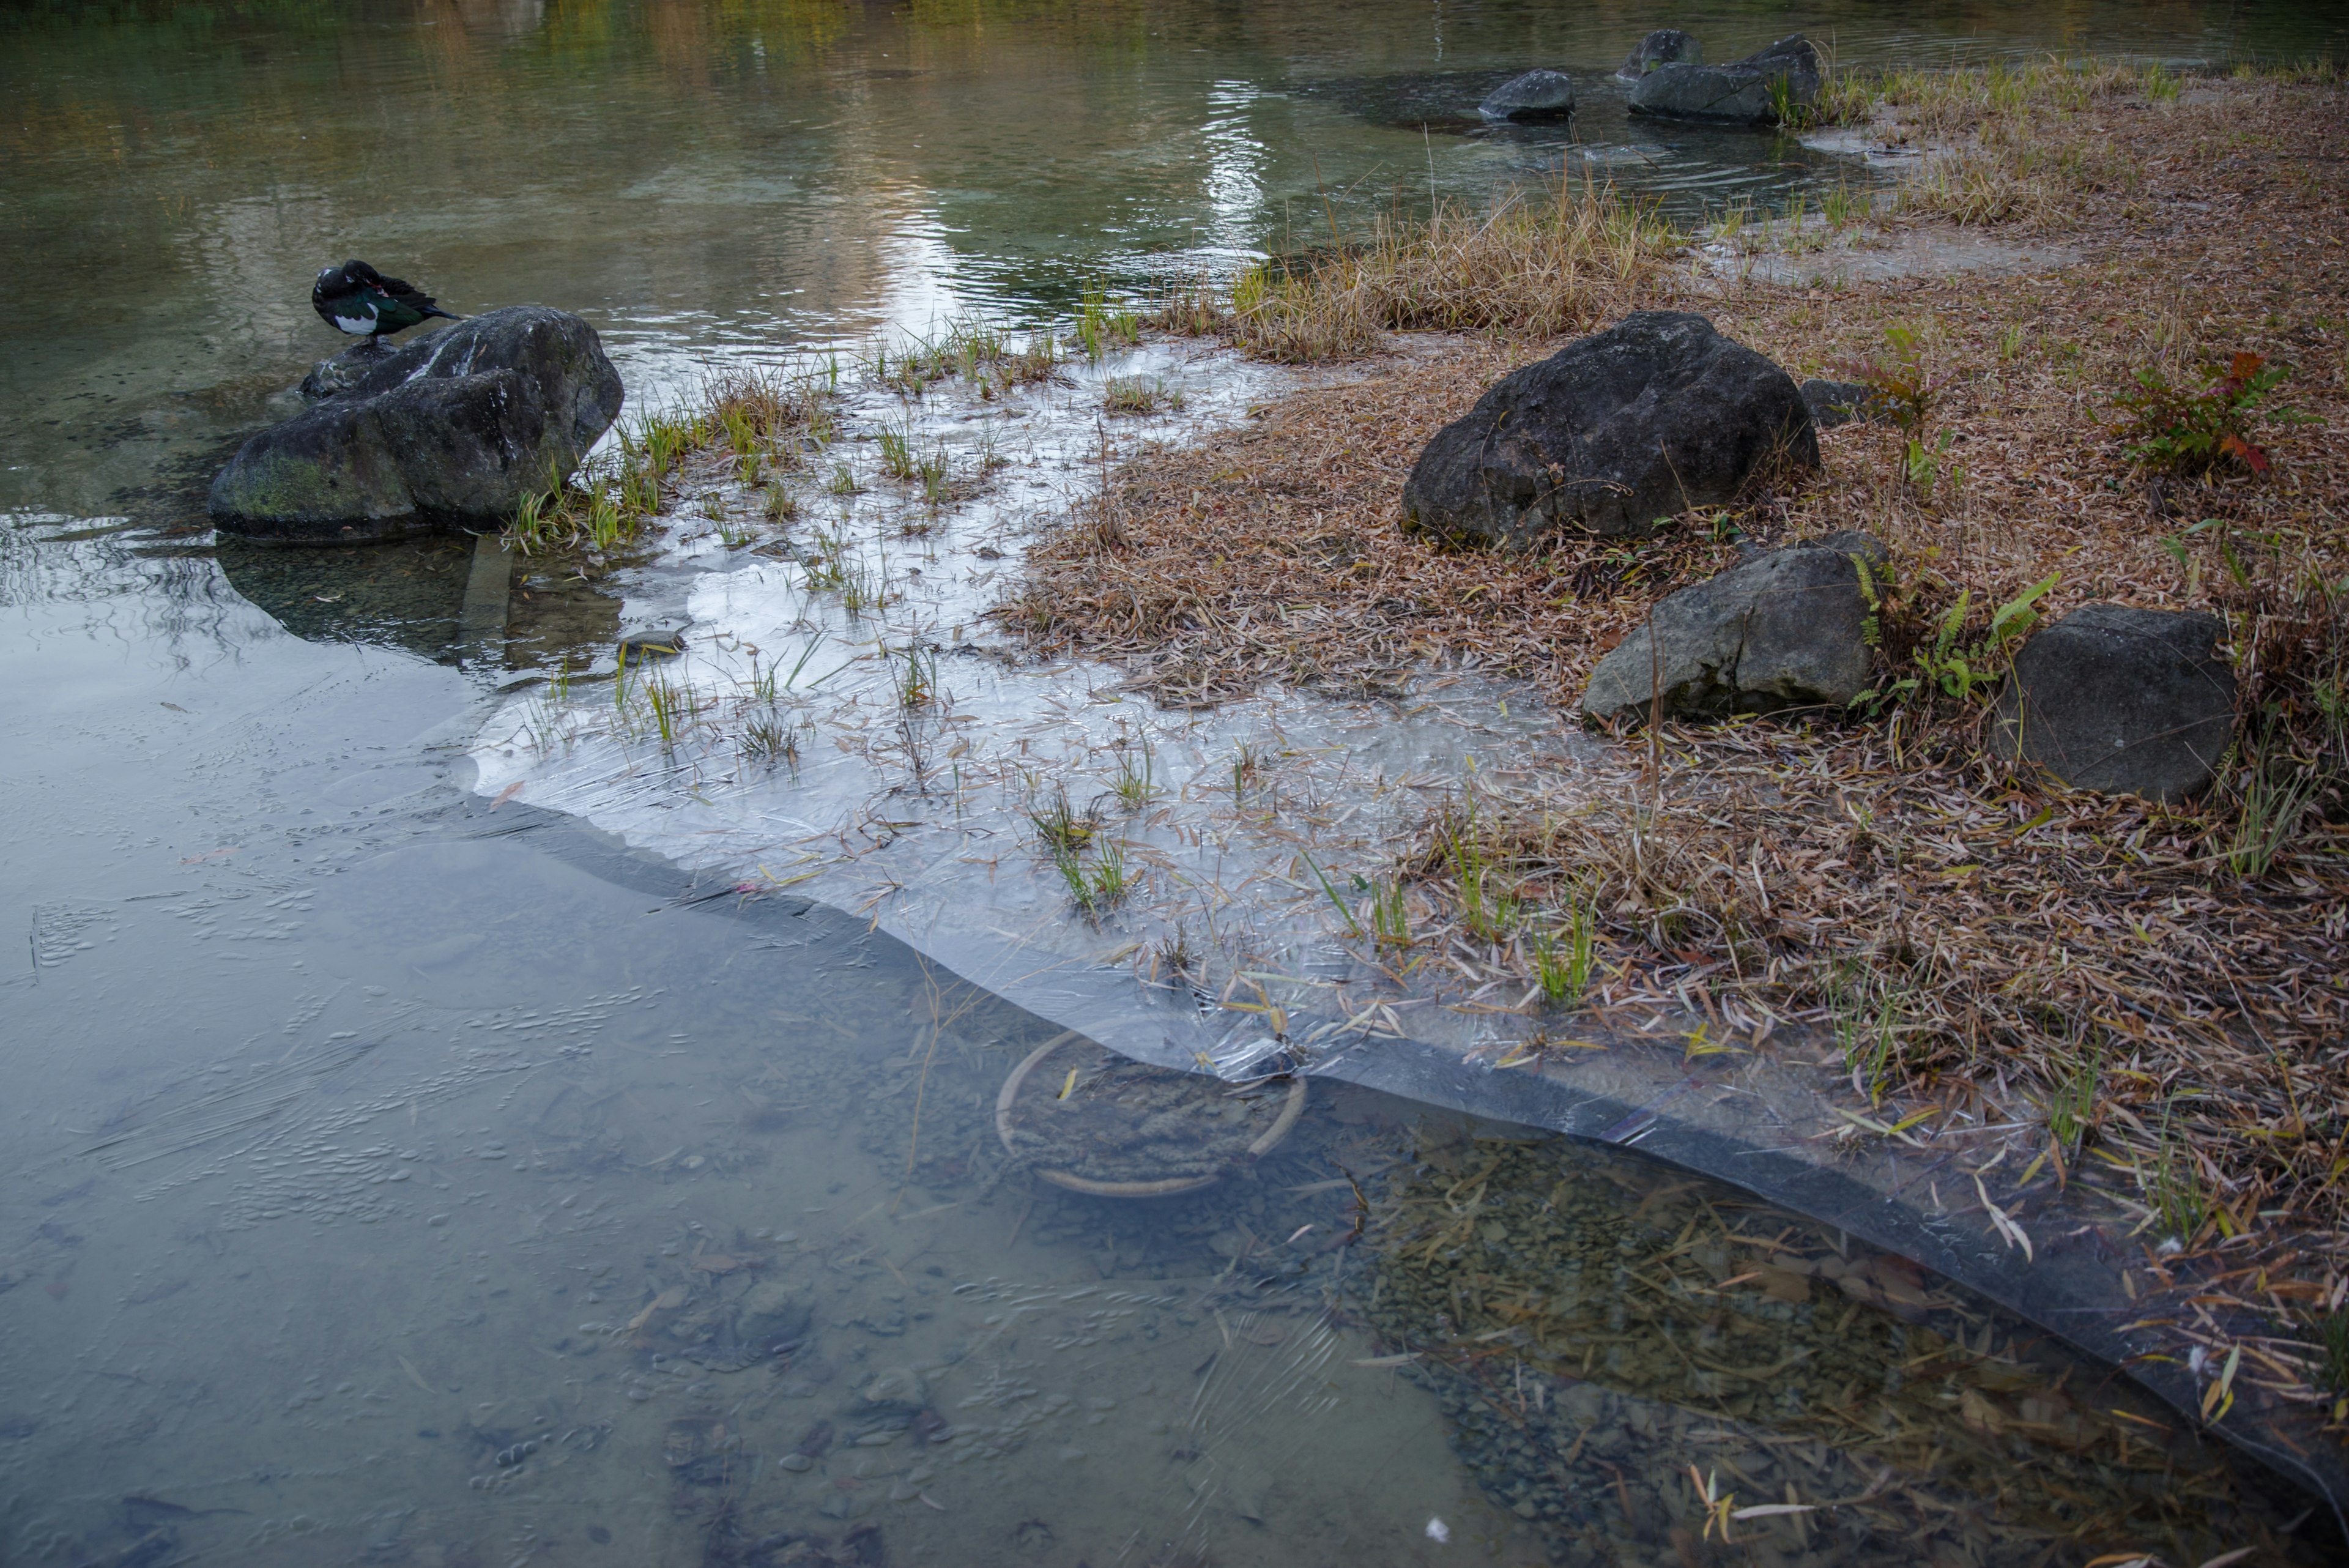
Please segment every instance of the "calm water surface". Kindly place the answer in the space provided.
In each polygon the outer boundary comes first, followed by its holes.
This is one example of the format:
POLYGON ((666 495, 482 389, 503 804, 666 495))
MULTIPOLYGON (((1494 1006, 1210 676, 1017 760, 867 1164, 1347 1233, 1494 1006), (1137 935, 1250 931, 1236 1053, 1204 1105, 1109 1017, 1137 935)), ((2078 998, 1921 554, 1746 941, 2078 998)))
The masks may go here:
POLYGON ((994 1127, 997 1087, 1054 1030, 938 972, 857 919, 775 898, 743 903, 565 816, 477 795, 468 751, 511 663, 608 636, 621 610, 599 605, 501 659, 456 646, 467 549, 433 543, 352 556, 237 552, 202 534, 190 488, 330 342, 304 296, 317 265, 356 253, 423 282, 458 310, 545 300, 596 321, 640 404, 673 395, 709 362, 773 358, 972 311, 1049 323, 1089 287, 1136 291, 1443 195, 1468 200, 1588 164, 1687 210, 1867 174, 1771 136, 1630 128, 1602 74, 1652 20, 1678 21, 1723 58, 1799 26, 1858 62, 2082 47, 2189 59, 2341 47, 2329 9, 2277 5, 497 5, 16 7, 0 24, 0 471, 5 897, 25 944, 1 984, 0 1563, 2081 1563, 2106 1551, 2319 1561, 2286 1527, 2305 1506, 2233 1476, 2158 1409, 2019 1324, 1732 1193, 1640 1165, 1325 1085, 1273 1154, 1200 1194, 1147 1202, 1071 1194, 1009 1159, 994 1127), (1573 70, 1588 93, 1578 136, 1473 128, 1463 113, 1498 78, 1537 62, 1573 70))

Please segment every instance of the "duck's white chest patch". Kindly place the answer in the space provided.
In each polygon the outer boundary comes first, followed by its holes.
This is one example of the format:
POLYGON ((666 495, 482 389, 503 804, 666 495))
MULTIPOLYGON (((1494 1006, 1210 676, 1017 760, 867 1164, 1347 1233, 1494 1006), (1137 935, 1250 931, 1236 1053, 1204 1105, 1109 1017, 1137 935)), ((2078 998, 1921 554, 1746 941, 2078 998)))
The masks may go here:
POLYGON ((363 305, 354 307, 361 314, 347 315, 339 308, 332 315, 335 325, 345 333, 355 336, 367 336, 372 334, 376 326, 375 312, 363 305))

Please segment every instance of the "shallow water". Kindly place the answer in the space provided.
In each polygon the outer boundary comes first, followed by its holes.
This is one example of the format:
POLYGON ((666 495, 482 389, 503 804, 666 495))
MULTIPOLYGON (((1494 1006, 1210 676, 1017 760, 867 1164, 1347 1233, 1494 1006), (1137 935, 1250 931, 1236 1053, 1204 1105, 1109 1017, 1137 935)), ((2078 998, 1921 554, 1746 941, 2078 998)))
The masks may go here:
MULTIPOLYGON (((1867 177, 1863 167, 1772 135, 1629 124, 1609 73, 1654 17, 1651 7, 1380 0, 1368 4, 848 6, 828 0, 722 4, 451 0, 351 9, 305 0, 203 7, 151 1, 112 7, 10 6, 0 23, 0 275, 10 282, 0 380, 0 504, 113 511, 120 489, 164 483, 264 412, 331 337, 305 305, 308 279, 347 252, 419 281, 460 312, 533 300, 582 310, 603 329, 638 403, 688 380, 704 358, 761 358, 986 307, 1029 319, 1065 310, 1088 284, 1127 288, 1320 238, 1436 193, 1464 202, 1571 164, 1669 199, 1678 211, 1867 177), (1535 62, 1571 71, 1585 100, 1574 151, 1557 129, 1485 130, 1467 117, 1490 85, 1535 62)), ((1801 28, 1854 65, 2089 47, 2185 60, 2344 49, 2349 36, 2333 7, 2295 4, 1975 3, 1757 5, 1709 0, 1673 12, 1722 60, 1801 28)))
MULTIPOLYGON (((892 556, 899 604, 864 621, 805 587, 806 529, 768 554, 728 548, 711 517, 598 592, 524 577, 502 649, 461 642, 470 545, 430 541, 359 554, 245 551, 202 534, 186 489, 326 346, 301 288, 341 252, 388 257, 459 308, 544 298, 601 326, 640 408, 677 394, 710 361, 771 361, 977 309, 1056 322, 1084 286, 1141 287, 1442 194, 1471 199, 1583 160, 1684 206, 1866 175, 1844 156, 1757 136, 1630 130, 1597 81, 1649 18, 1628 6, 972 7, 436 5, 367 13, 293 5, 10 12, 0 23, 0 271, 11 283, 1 401, 7 891, 26 958, 0 985, 11 1158, 0 1191, 0 1561, 75 1563, 1860 1562, 2069 1562, 2128 1548, 2192 1563, 2246 1544, 2282 1563, 2295 1513, 2177 1435, 2175 1417, 2016 1322, 1794 1218, 1650 1165, 1323 1083, 1278 1148, 1202 1193, 1149 1204, 1076 1196, 1008 1163, 990 1111, 1007 1073, 1057 1029, 922 959, 893 929, 1035 1003, 1131 996, 1136 954, 1097 974, 1098 934, 969 847, 1019 824, 1021 725, 1039 776, 1101 794, 1147 733, 1163 799, 1123 831, 1208 923, 1278 952, 1323 895, 1297 870, 1236 888, 1216 864, 1278 855, 1276 811, 1392 826, 1412 774, 1572 747, 1475 682, 1388 700, 1146 712, 1090 669, 1017 670, 959 652, 1028 526, 1083 499, 1102 375, 1164 377, 1189 405, 1114 441, 1231 421, 1280 381, 1214 355, 1151 348, 1009 408, 933 398, 920 428, 987 483, 918 536, 885 484, 823 519, 860 558, 892 556), (680 751, 605 721, 615 634, 682 618, 703 630, 661 678, 734 692, 754 644, 833 669, 801 771, 745 771, 719 727, 680 751), (1591 83, 1578 146, 1553 131, 1470 134, 1457 112, 1497 76, 1541 60, 1591 83), (892 737, 885 654, 926 638, 956 705, 892 737), (886 830, 822 884, 782 855, 845 812, 886 830), (1028 965, 983 971, 967 940, 1012 915, 1028 965), (1244 745, 1284 799, 1214 787, 1244 745), (951 756, 955 714, 988 717, 996 754, 951 756), (1791 1511, 1709 1524, 1699 1490, 1791 1511), (920 749, 965 792, 901 789, 920 749), (965 836, 946 857, 893 825, 919 816, 965 836), (911 877, 878 932, 869 893, 911 877)), ((1801 25, 1861 60, 2083 46, 2193 58, 2339 42, 2306 7, 1748 7, 1683 12, 1719 58, 1801 25)), ((876 428, 906 411, 854 390, 837 459, 870 472, 876 428)), ((1252 1041, 1188 1012, 1203 1051, 1237 1074, 1252 1041)))

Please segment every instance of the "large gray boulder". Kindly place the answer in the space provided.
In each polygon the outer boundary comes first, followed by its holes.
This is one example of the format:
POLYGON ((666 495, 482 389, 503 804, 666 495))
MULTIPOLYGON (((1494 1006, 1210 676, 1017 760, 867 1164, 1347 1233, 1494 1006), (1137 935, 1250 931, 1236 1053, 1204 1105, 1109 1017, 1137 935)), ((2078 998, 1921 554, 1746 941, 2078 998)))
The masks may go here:
POLYGON ((1763 552, 1706 581, 1675 592, 1656 605, 1649 620, 1598 661, 1580 703, 1586 714, 1603 721, 1648 719, 1660 687, 1664 714, 1710 716, 1816 705, 1842 710, 1872 681, 1872 653, 1864 635, 1868 610, 1855 556, 1878 570, 1887 557, 1882 545, 1865 535, 1846 532, 1819 541, 1763 552))
POLYGON ((622 402, 621 381, 590 325, 574 314, 541 306, 515 306, 486 313, 397 350, 339 355, 305 383, 318 405, 248 441, 214 480, 209 507, 220 529, 265 542, 294 544, 360 542, 452 526, 502 524, 528 494, 546 491, 567 477, 616 417, 622 402))
POLYGON ((1765 465, 1816 466, 1820 455, 1810 412, 1792 378, 1767 358, 1718 334, 1705 317, 1687 313, 1641 312, 1500 379, 1464 417, 1439 431, 1418 458, 1402 494, 1406 526, 1457 542, 1526 545, 1565 527, 1610 535, 1646 533, 1660 517, 1733 499, 1765 465))
POLYGON ((1630 112, 1679 119, 1766 125, 1780 121, 1783 109, 1806 109, 1816 102, 1824 78, 1816 51, 1799 35, 1779 41, 1740 60, 1714 67, 1686 61, 1659 65, 1640 77, 1628 93, 1630 112))
POLYGON ((1992 743, 1999 756, 2034 763, 2071 787, 2177 804, 2210 784, 2234 742, 2237 684, 2231 667, 2214 651, 2222 626, 2217 618, 2202 612, 2159 611, 2098 602, 2084 606, 2037 631, 2019 652, 1994 709, 1992 743))
POLYGON ((1615 74, 1619 78, 1636 81, 1660 66, 1675 63, 1702 65, 1702 52, 1699 41, 1684 31, 1668 28, 1653 30, 1644 36, 1615 74))
POLYGON ((1529 120, 1570 119, 1575 110, 1575 90, 1571 79, 1562 72, 1538 67, 1523 73, 1492 91, 1479 105, 1479 115, 1489 120, 1529 120))

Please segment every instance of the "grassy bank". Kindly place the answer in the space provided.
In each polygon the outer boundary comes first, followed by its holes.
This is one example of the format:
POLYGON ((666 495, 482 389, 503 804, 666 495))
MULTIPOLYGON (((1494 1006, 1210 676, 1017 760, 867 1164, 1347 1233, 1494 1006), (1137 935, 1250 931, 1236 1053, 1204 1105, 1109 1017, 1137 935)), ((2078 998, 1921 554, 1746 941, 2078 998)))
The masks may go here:
MULTIPOLYGON (((1202 446, 1156 453, 1117 476, 1108 504, 1040 545, 1004 618, 1040 647, 1120 658, 1164 701, 1214 703, 1268 680, 1376 691, 1425 663, 1468 662, 1529 679, 1562 706, 1654 601, 1760 545, 1858 527, 1888 541, 1896 566, 1880 605, 1878 695, 1849 713, 1678 727, 1624 749, 1619 778, 1486 788, 1429 823, 1423 850, 1394 866, 1376 960, 1422 989, 1451 971, 1603 1010, 1688 997, 1743 1044, 1796 1022, 1840 1045, 1859 1093, 1909 1116, 2025 1122, 2042 1130, 2041 1182, 2095 1177, 2143 1211, 2143 1241, 2239 1257, 2255 1305, 2323 1317, 2349 1285, 2349 155, 2339 83, 2320 72, 2188 78, 2125 66, 2053 66, 1837 82, 1822 118, 1931 151, 1868 218, 1744 233, 1738 244, 1817 253, 1924 250, 1951 228, 2068 255, 2067 264, 1774 286, 1707 262, 1703 235, 1675 235, 1605 190, 1568 189, 1479 218, 1459 213, 1175 302, 1160 325, 1216 332, 1276 358, 1356 360, 1350 373, 1202 446), (1801 376, 1830 373, 1910 393, 1906 420, 1829 432, 1822 472, 1633 541, 1564 536, 1534 554, 1454 553, 1401 531, 1397 493, 1421 446, 1499 374, 1637 307, 1693 308, 1801 376), (2242 685, 2241 741, 2220 785, 2187 808, 2071 794, 1988 755, 1986 708, 2016 639, 1994 614, 2053 578, 2030 608, 2044 619, 2093 599, 2218 612, 2242 685)), ((2313 1353, 2279 1347, 2274 1373, 2313 1400, 2326 1377, 2313 1353)))

